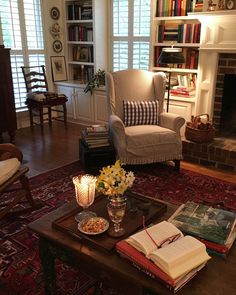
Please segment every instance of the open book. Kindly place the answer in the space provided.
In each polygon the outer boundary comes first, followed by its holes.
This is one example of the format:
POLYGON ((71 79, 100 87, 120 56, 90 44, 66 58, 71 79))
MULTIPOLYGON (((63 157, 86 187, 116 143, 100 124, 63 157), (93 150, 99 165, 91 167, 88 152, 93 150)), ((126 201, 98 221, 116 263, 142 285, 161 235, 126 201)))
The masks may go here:
POLYGON ((183 236, 182 232, 172 224, 164 220, 163 222, 159 223, 137 233, 126 239, 126 242, 136 249, 141 252, 149 259, 174 280, 196 268, 201 265, 206 263, 210 258, 206 251, 206 247, 204 244, 193 237, 189 236, 183 236))

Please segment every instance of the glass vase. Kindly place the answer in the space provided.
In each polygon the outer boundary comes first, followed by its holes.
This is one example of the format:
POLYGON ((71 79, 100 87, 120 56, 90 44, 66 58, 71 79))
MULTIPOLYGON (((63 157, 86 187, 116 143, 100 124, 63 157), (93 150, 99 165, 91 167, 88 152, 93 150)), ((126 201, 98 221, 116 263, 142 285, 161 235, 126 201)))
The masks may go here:
POLYGON ((109 228, 108 232, 110 236, 114 237, 118 237, 122 236, 125 232, 125 231, 123 227, 121 227, 121 223, 125 215, 126 205, 126 198, 123 196, 111 196, 113 197, 109 197, 109 200, 107 206, 108 214, 110 218, 113 223, 113 227, 109 228))

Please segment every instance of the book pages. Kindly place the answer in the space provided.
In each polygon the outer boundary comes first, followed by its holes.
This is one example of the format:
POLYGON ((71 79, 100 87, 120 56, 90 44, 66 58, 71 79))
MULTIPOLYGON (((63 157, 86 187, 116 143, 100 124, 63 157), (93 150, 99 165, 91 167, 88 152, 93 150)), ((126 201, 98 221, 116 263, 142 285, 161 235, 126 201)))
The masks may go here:
POLYGON ((207 254, 205 245, 201 242, 194 238, 189 236, 185 236, 170 244, 163 248, 158 249, 151 253, 148 257, 158 266, 174 279, 180 276, 203 263, 210 259, 210 256, 207 254))
POLYGON ((170 237, 171 237, 177 234, 183 235, 180 230, 170 223, 166 221, 164 221, 145 229, 149 232, 148 233, 144 230, 141 231, 129 237, 126 241, 131 245, 141 252, 148 256, 149 254, 157 249, 157 245, 161 245, 162 242, 170 237), (154 240, 155 242, 152 241, 154 240))

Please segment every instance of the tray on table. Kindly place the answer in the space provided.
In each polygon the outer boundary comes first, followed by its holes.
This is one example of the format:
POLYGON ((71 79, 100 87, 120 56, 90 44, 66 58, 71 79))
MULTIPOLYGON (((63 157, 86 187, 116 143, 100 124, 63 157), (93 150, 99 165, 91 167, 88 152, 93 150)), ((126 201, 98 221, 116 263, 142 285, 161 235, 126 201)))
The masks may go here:
MULTIPOLYGON (((77 206, 70 212, 60 217, 52 222, 52 226, 58 230, 65 232, 69 235, 77 239, 81 242, 93 247, 109 252, 115 250, 115 245, 118 241, 126 238, 137 231, 143 227, 143 216, 145 213, 145 222, 146 226, 155 221, 159 217, 166 212, 167 206, 164 204, 159 202, 154 199, 147 198, 144 196, 129 192, 126 194, 127 198, 127 204, 125 216, 121 224, 125 230, 125 234, 119 238, 115 238, 108 235, 107 231, 101 234, 92 236, 81 233, 78 229, 78 224, 74 218, 78 212, 83 211, 81 207, 77 206)), ((108 201, 106 196, 102 195, 98 195, 95 199, 94 203, 88 208, 97 214, 97 216, 102 217, 108 220, 111 226, 114 226, 108 215, 106 205, 108 201)))

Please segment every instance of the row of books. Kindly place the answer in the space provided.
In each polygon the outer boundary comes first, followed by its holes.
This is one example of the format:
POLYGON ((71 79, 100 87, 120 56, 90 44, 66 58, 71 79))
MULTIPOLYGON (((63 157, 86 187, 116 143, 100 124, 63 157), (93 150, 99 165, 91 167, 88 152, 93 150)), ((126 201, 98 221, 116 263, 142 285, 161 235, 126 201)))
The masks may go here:
POLYGON ((70 4, 67 9, 68 15, 68 20, 86 20, 91 19, 92 21, 92 9, 91 4, 85 5, 74 4, 70 4))
POLYGON ((177 85, 181 87, 191 88, 196 89, 197 79, 197 74, 193 73, 189 73, 187 74, 177 74, 177 78, 178 84, 173 86, 177 86, 177 85))
POLYGON ((108 129, 106 125, 92 125, 81 131, 81 138, 84 144, 90 148, 95 148, 107 146, 110 146, 110 141, 108 129))
POLYGON ((73 68, 73 72, 72 77, 73 75, 73 80, 75 80, 83 84, 85 84, 90 80, 91 80, 94 74, 94 70, 93 66, 81 65, 79 65, 73 68))
POLYGON ((72 25, 68 27, 68 40, 71 41, 93 41, 93 29, 92 27, 88 27, 80 25, 72 25))
MULTIPOLYGON (((185 61, 185 63, 183 64, 178 64, 174 66, 181 69, 197 69, 198 65, 198 61, 199 55, 198 49, 194 48, 185 48, 187 47, 183 48, 183 53, 185 61)), ((164 64, 160 64, 158 63, 158 59, 161 53, 162 49, 162 47, 155 46, 155 66, 158 67, 162 66, 166 67, 169 65, 164 64)))
POLYGON ((193 73, 182 74, 172 73, 171 78, 170 85, 172 89, 175 86, 181 87, 190 88, 196 89, 197 78, 197 74, 193 73))
POLYGON ((176 16, 183 16, 187 15, 188 12, 202 11, 203 7, 203 1, 201 0, 157 0, 156 7, 156 17, 176 16))
POLYGON ((93 46, 74 46, 72 49, 73 61, 89 62, 93 62, 93 46))
POLYGON ((178 24, 172 25, 161 25, 157 26, 157 37, 156 41, 159 43, 169 42, 182 43, 199 43, 200 41, 200 30, 201 26, 198 22, 193 24, 178 24))
POLYGON ((209 254, 216 254, 226 256, 231 248, 236 237, 236 213, 231 212, 192 202, 188 202, 185 204, 181 205, 168 221, 164 221, 144 229, 117 243, 116 248, 117 252, 124 258, 131 262, 135 267, 166 285, 166 287, 175 292, 179 290, 189 281, 202 269, 206 266, 211 257, 209 254))

